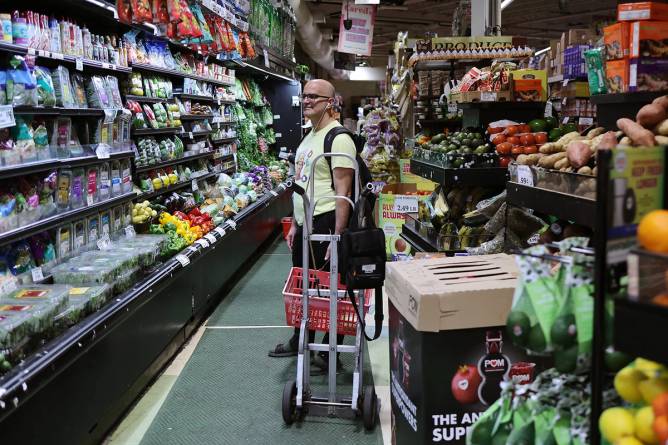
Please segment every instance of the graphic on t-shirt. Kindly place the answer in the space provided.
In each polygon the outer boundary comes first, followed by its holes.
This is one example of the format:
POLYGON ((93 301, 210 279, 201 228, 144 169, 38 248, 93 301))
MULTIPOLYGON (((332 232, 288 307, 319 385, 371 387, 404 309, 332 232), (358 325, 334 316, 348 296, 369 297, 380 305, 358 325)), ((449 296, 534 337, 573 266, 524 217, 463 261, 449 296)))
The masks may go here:
POLYGON ((313 152, 314 151, 310 150, 306 153, 302 153, 298 155, 296 162, 296 168, 295 170, 298 174, 299 180, 304 183, 308 183, 309 174, 311 166, 311 159, 309 159, 313 156, 313 152))

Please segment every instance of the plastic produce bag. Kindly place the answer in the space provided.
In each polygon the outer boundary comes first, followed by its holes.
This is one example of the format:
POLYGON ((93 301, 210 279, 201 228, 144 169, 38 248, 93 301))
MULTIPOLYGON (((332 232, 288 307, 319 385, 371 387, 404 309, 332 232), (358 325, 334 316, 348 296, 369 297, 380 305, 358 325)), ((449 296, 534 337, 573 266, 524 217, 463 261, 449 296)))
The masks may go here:
POLYGON ((74 73, 71 77, 72 83, 72 92, 75 104, 79 108, 88 108, 84 79, 83 75, 78 73, 74 73))
POLYGON ((38 101, 39 105, 50 107, 56 105, 56 96, 50 70, 48 68, 37 66, 34 71, 36 80, 38 101))
MULTIPOLYGON (((4 105, 7 104, 8 100, 7 91, 7 75, 6 71, 2 70, 0 70, 0 105, 4 105)), ((10 100, 11 102, 11 97, 10 100)))
POLYGON ((123 108, 123 104, 122 99, 120 93, 118 79, 114 76, 108 75, 110 76, 106 76, 106 83, 108 96, 110 97, 110 107, 117 109, 123 108))
POLYGON ((132 13, 133 21, 136 23, 148 22, 151 23, 153 19, 152 11, 150 3, 150 0, 129 0, 132 7, 132 13))
POLYGON ((57 105, 62 107, 71 108, 76 106, 71 84, 71 80, 69 70, 63 66, 58 66, 51 74, 56 95, 57 105))
POLYGON ((7 103, 11 103, 14 106, 38 106, 36 83, 35 77, 31 70, 28 66, 24 58, 20 56, 13 56, 9 63, 11 67, 7 72, 7 103))
POLYGON ((87 97, 89 106, 96 108, 112 108, 112 100, 109 95, 105 83, 104 78, 100 76, 93 76, 88 81, 86 87, 87 97))

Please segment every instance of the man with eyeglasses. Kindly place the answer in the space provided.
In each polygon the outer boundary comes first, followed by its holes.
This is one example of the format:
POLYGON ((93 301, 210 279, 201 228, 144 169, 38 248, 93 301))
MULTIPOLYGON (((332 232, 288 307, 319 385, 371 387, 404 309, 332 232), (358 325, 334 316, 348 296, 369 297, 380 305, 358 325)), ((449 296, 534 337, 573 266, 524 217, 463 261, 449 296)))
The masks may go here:
MULTIPOLYGON (((314 199, 332 195, 351 196, 353 187, 354 165, 350 159, 337 156, 331 158, 331 167, 325 158, 321 158, 316 165, 314 177, 310 178, 313 160, 324 151, 325 136, 331 130, 342 125, 333 117, 335 104, 335 88, 330 82, 319 79, 310 81, 305 85, 302 97, 304 117, 312 122, 312 129, 304 138, 298 148, 295 157, 295 182, 306 190, 310 181, 314 181, 314 199)), ((343 200, 326 199, 318 202, 314 211, 313 226, 313 233, 326 234, 332 233, 341 234, 347 226, 351 206, 343 200)), ((302 198, 296 192, 293 196, 294 218, 286 240, 292 252, 292 262, 294 267, 302 267, 302 230, 304 219, 302 198)), ((322 242, 312 242, 309 268, 322 269, 329 263, 329 244, 322 242)), ((293 335, 287 343, 279 344, 268 354, 272 357, 288 357, 297 355, 300 329, 296 328, 293 335)), ((356 147, 350 135, 342 134, 334 138, 331 149, 332 153, 346 153, 354 159, 356 155, 356 147)), ((321 352, 312 359, 315 368, 311 371, 323 373, 328 369, 328 353, 321 352)), ((309 342, 314 342, 315 331, 309 331, 309 342)), ((338 335, 337 344, 342 344, 343 336, 338 335)), ((328 334, 324 335, 323 343, 328 343, 328 334)), ((337 358, 337 369, 341 370, 341 363, 337 358)))

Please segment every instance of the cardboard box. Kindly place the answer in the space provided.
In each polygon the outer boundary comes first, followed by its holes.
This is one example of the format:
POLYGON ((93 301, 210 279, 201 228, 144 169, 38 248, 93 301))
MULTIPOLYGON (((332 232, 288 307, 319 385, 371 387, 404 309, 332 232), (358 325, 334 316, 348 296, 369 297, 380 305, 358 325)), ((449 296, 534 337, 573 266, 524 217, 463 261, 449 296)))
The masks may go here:
POLYGON ((560 40, 556 39, 551 39, 550 42, 550 49, 552 56, 556 55, 559 51, 560 47, 560 40))
POLYGON ((629 84, 629 91, 664 91, 668 90, 668 60, 664 59, 633 59, 630 61, 629 84))
POLYGON ((603 28, 604 34, 604 40, 606 51, 606 60, 613 60, 622 59, 629 56, 629 45, 630 41, 629 32, 630 26, 628 22, 619 22, 603 28))
POLYGON ((607 93, 623 93, 629 91, 629 76, 630 64, 628 59, 625 59, 606 62, 606 77, 607 93))
POLYGON ((668 54, 668 21, 642 21, 631 23, 630 36, 630 58, 644 57, 663 58, 668 54))
POLYGON ((401 209, 406 205, 414 205, 416 209, 419 201, 428 199, 429 192, 418 192, 418 188, 416 184, 392 184, 384 187, 377 200, 376 217, 376 221, 377 227, 382 228, 385 233, 386 241, 386 252, 388 256, 399 254, 406 254, 410 252, 410 245, 403 240, 400 235, 401 231, 406 219, 407 212, 401 209))
POLYGON ((510 72, 513 83, 514 96, 516 101, 547 101, 547 72, 544 70, 521 69, 510 72))
POLYGON ((594 43, 593 42, 596 38, 596 34, 589 29, 569 29, 568 33, 567 33, 565 45, 561 47, 564 48, 567 46, 586 44, 594 43))
POLYGON ((562 97, 577 98, 589 98, 590 94, 588 82, 580 81, 576 81, 574 82, 569 82, 566 87, 562 88, 561 95, 562 97))
POLYGON ((668 20, 668 4, 656 2, 638 2, 634 3, 618 4, 618 20, 621 21, 656 20, 668 20))
POLYGON ((483 102, 488 101, 493 102, 512 101, 512 91, 491 91, 487 92, 475 91, 469 91, 460 93, 460 98, 462 103, 473 102, 483 102))

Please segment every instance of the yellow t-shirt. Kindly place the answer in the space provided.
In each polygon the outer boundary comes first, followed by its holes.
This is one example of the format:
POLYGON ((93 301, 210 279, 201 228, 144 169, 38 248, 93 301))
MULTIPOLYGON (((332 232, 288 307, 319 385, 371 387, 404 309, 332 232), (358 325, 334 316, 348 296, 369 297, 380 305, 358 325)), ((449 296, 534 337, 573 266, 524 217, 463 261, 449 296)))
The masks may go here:
MULTIPOLYGON (((324 140, 326 135, 331 129, 342 125, 336 121, 317 131, 313 130, 305 137, 297 150, 295 158, 295 182, 304 189, 308 197, 310 177, 313 159, 324 152, 324 140)), ((336 195, 332 186, 332 177, 327 159, 323 157, 318 162, 315 169, 314 182, 314 201, 321 197, 336 195)), ((331 153, 344 153, 356 158, 356 149, 353 141, 348 135, 340 135, 334 138, 331 153)), ((294 192, 293 196, 294 216, 297 223, 302 226, 304 219, 304 211, 302 198, 294 192)), ((335 210, 336 199, 323 199, 318 202, 314 212, 315 216, 335 210)), ((331 158, 333 168, 354 168, 352 161, 343 157, 337 156, 331 158)))

